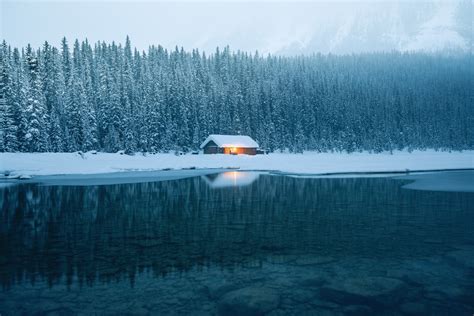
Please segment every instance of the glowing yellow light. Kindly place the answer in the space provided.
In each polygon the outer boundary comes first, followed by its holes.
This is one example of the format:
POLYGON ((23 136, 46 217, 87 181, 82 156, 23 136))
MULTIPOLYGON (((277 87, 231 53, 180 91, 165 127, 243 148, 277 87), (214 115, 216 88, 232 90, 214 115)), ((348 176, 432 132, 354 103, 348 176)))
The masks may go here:
POLYGON ((225 172, 222 174, 224 178, 226 178, 236 180, 239 178, 241 178, 243 175, 239 172, 235 171, 231 171, 229 172, 225 172))
POLYGON ((242 176, 242 174, 238 172, 234 171, 230 171, 232 172, 226 172, 222 174, 224 178, 226 178, 233 182, 234 186, 238 184, 237 183, 242 176))

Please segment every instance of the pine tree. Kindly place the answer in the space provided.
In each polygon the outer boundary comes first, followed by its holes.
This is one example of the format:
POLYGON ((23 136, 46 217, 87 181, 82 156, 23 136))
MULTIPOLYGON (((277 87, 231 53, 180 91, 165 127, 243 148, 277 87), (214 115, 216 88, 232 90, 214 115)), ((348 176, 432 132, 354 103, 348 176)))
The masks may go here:
POLYGON ((18 150, 18 142, 17 138, 18 128, 15 121, 15 101, 16 97, 13 85, 13 74, 11 65, 10 50, 5 41, 3 41, 0 53, 0 60, 1 64, 0 71, 0 122, 1 126, 0 135, 0 151, 14 152, 18 150))
POLYGON ((39 152, 48 150, 47 125, 48 122, 46 109, 45 105, 46 101, 43 91, 43 85, 41 81, 38 64, 38 60, 32 50, 30 45, 28 45, 25 58, 27 71, 28 71, 28 84, 25 83, 26 97, 27 97, 25 111, 26 125, 27 123, 25 138, 27 150, 31 152, 39 152))
POLYGON ((293 57, 279 57, 233 52, 227 47, 209 55, 194 50, 189 53, 177 47, 171 52, 160 46, 151 46, 146 53, 133 50, 128 36, 123 44, 96 43, 93 49, 87 41, 75 41, 71 53, 66 38, 62 40, 59 50, 46 43, 36 52, 29 45, 22 53, 15 47, 12 51, 4 41, 1 48, 0 91, 0 151, 71 151, 95 149, 112 152, 123 149, 129 152, 183 150, 195 149, 209 133, 247 134, 257 139, 262 147, 272 150, 363 151, 381 151, 407 148, 411 150, 429 148, 448 150, 474 148, 474 117, 470 82, 474 75, 469 56, 448 57, 422 54, 364 54, 349 56, 321 55, 293 57))

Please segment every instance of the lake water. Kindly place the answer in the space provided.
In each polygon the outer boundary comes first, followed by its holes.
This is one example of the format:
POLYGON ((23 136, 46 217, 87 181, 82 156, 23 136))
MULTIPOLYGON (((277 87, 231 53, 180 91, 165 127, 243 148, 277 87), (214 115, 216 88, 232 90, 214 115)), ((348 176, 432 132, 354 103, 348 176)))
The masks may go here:
POLYGON ((0 315, 35 314, 67 315, 77 313, 117 314, 250 315, 359 315, 372 314, 395 315, 472 315, 474 311, 474 193, 410 190, 401 187, 411 181, 389 178, 299 178, 247 172, 228 172, 169 181, 93 186, 55 186, 29 183, 0 187, 0 315))

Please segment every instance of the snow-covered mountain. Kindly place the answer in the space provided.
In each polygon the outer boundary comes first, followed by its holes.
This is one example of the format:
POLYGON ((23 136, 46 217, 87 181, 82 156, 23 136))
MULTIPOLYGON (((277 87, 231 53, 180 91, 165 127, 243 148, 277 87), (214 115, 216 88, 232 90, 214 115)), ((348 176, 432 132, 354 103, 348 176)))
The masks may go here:
POLYGON ((332 53, 349 53, 398 50, 403 51, 457 51, 466 52, 471 50, 473 37, 472 26, 472 10, 473 6, 471 0, 459 2, 434 2, 414 3, 405 2, 391 3, 370 3, 346 5, 344 10, 337 10, 338 14, 318 15, 309 25, 310 32, 302 33, 291 42, 274 51, 275 53, 285 55, 306 54, 315 52, 332 53))
POLYGON ((403 51, 471 51, 473 36, 473 0, 312 0, 284 1, 276 0, 242 1, 228 0, 218 1, 191 0, 187 1, 141 1, 134 3, 127 1, 86 1, 86 3, 71 1, 28 1, 28 6, 19 1, 7 1, 2 4, 2 16, 3 38, 14 47, 25 47, 28 43, 35 47, 42 46, 45 40, 55 44, 65 35, 69 40, 110 41, 122 42, 129 34, 134 46, 141 50, 147 50, 150 45, 160 45, 171 50, 178 46, 189 50, 196 48, 209 54, 215 52, 217 46, 222 47, 229 45, 232 50, 288 55, 317 53, 349 53, 398 50, 403 51), (70 11, 87 18, 87 23, 74 23, 70 18, 70 11), (55 21, 60 27, 51 27, 45 20, 55 21), (24 25, 20 28, 14 25, 24 25))

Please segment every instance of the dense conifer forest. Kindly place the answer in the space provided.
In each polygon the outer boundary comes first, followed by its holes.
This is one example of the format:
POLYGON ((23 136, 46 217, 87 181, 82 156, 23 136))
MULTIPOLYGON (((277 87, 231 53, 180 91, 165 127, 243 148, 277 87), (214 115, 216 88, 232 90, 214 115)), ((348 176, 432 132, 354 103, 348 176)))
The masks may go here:
POLYGON ((1 70, 0 93, 0 152, 61 152, 97 150, 111 152, 122 150, 129 152, 159 152, 173 150, 195 150, 210 133, 251 135, 264 148, 271 150, 289 150, 296 153, 306 150, 351 152, 365 150, 376 152, 399 149, 420 149, 461 150, 474 148, 473 68, 471 55, 450 55, 396 52, 349 55, 321 55, 284 57, 232 51, 227 47, 208 54, 176 48, 169 51, 160 46, 152 46, 144 52, 133 49, 129 39, 123 44, 101 42, 91 45, 88 41, 69 43, 64 37, 59 48, 46 43, 40 48, 12 48, 4 41, 0 49, 1 70))

